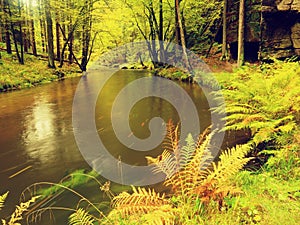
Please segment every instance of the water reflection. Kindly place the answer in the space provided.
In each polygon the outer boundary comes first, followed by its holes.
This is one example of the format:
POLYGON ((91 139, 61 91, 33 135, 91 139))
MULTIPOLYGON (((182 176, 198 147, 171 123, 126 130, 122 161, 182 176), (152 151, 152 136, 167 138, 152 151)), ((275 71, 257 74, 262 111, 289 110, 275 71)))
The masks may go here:
POLYGON ((34 103, 31 109, 27 111, 27 115, 24 121, 24 131, 22 137, 25 144, 25 148, 29 157, 38 160, 42 163, 46 163, 50 158, 55 156, 55 129, 57 129, 55 126, 56 115, 54 113, 53 107, 56 106, 52 103, 49 103, 49 96, 45 95, 41 96, 34 97, 34 103))

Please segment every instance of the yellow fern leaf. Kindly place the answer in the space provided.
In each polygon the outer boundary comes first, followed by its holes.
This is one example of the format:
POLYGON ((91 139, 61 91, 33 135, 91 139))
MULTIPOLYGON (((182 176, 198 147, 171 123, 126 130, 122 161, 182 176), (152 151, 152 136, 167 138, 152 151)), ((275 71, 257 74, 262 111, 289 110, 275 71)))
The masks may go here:
POLYGON ((9 192, 6 192, 6 193, 0 196, 0 211, 4 206, 4 204, 9 192))
POLYGON ((165 198, 165 194, 156 193, 155 191, 150 189, 140 188, 141 187, 136 188, 132 186, 133 193, 132 194, 126 193, 128 192, 123 192, 114 198, 112 202, 112 205, 115 210, 113 213, 121 213, 122 216, 127 216, 132 214, 141 213, 146 213, 154 210, 162 206, 162 205, 166 205, 170 202, 165 198))
POLYGON ((95 221, 93 217, 83 209, 80 208, 75 211, 77 212, 75 212, 69 216, 69 225, 93 225, 95 221))
POLYGON ((16 223, 24 218, 22 217, 24 213, 24 212, 28 211, 28 209, 31 205, 33 203, 40 197, 38 196, 34 197, 31 198, 31 199, 24 203, 20 203, 20 205, 16 206, 16 209, 11 216, 9 221, 8 224, 9 225, 21 225, 20 223, 16 223))
POLYGON ((209 174, 206 179, 207 180, 217 180, 217 181, 219 185, 224 184, 222 183, 228 184, 233 175, 234 175, 240 170, 244 167, 244 165, 252 158, 245 158, 246 154, 249 152, 250 148, 248 145, 240 145, 233 148, 223 151, 221 155, 220 156, 220 161, 217 163, 213 163, 213 169, 209 170, 209 174))
POLYGON ((145 223, 143 224, 154 225, 172 225, 176 224, 175 222, 176 218, 176 214, 173 209, 171 205, 165 205, 152 212, 146 214, 141 217, 141 220, 145 223))

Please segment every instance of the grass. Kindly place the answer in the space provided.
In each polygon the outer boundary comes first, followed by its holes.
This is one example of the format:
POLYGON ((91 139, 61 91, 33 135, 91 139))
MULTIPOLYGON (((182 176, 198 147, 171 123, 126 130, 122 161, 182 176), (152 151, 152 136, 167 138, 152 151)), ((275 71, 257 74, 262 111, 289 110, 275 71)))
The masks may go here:
POLYGON ((59 80, 67 77, 78 76, 82 74, 78 70, 75 66, 65 64, 64 68, 50 69, 47 66, 47 62, 45 59, 39 58, 29 55, 25 55, 25 65, 18 64, 17 58, 15 54, 10 55, 5 52, 1 52, 0 67, 0 92, 32 87, 41 84, 59 80))
POLYGON ((272 176, 266 172, 255 173, 247 171, 241 171, 235 178, 233 182, 242 188, 244 194, 236 198, 227 199, 227 208, 208 219, 213 223, 210 224, 281 224, 299 224, 300 214, 300 180, 295 179, 287 180, 282 180, 272 176))

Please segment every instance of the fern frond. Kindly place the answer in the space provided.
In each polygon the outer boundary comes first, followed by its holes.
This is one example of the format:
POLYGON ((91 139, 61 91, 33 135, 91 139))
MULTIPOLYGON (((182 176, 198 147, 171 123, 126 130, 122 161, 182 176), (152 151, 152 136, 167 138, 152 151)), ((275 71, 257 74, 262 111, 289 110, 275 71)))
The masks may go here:
POLYGON ((141 220, 145 223, 143 224, 154 225, 172 225, 176 224, 176 214, 173 209, 171 205, 163 205, 158 209, 142 216, 141 220))
POLYGON ((153 158, 149 156, 146 156, 146 158, 149 166, 150 165, 152 164, 154 166, 153 171, 154 173, 158 173, 163 172, 166 176, 168 178, 172 176, 176 171, 176 162, 174 157, 169 151, 165 150, 164 149, 163 153, 156 158, 153 158))
POLYGON ((169 204, 169 201, 165 198, 165 194, 161 194, 156 192, 155 191, 150 189, 146 190, 145 188, 139 188, 141 187, 136 188, 132 186, 133 193, 132 194, 126 193, 128 192, 123 192, 114 198, 112 202, 112 205, 114 209, 114 213, 120 212, 122 216, 127 216, 132 214, 141 213, 147 213, 159 208, 163 205, 165 205, 169 204))
POLYGON ((234 175, 240 170, 244 167, 244 165, 252 158, 245 158, 250 149, 249 145, 240 145, 233 148, 223 151, 221 155, 220 156, 220 161, 217 163, 213 162, 213 169, 208 171, 210 172, 209 173, 206 179, 207 181, 215 180, 218 182, 218 186, 223 184, 227 185, 232 177, 234 175))
POLYGON ((164 143, 164 147, 165 149, 175 153, 178 150, 179 146, 179 135, 178 128, 179 130, 178 124, 176 127, 173 123, 172 120, 169 120, 166 127, 167 129, 166 139, 164 143))
POLYGON ((180 165, 180 168, 184 166, 191 161, 195 154, 195 142, 191 134, 188 134, 187 138, 185 139, 186 143, 186 145, 181 148, 180 151, 180 157, 179 161, 180 165))
POLYGON ((211 125, 205 129, 198 137, 198 139, 196 145, 196 149, 199 149, 203 143, 207 138, 208 136, 211 132, 212 125, 211 125))
POLYGON ((41 196, 36 196, 34 197, 33 197, 25 203, 21 202, 20 205, 16 206, 16 208, 12 215, 11 215, 10 219, 8 223, 8 225, 17 225, 21 224, 16 222, 23 220, 23 214, 28 210, 32 203, 36 202, 36 200, 41 196))
POLYGON ((6 192, 6 193, 0 196, 0 211, 4 206, 4 204, 7 197, 9 193, 10 192, 6 192))
POLYGON ((77 212, 75 212, 69 216, 69 220, 68 224, 71 225, 93 225, 95 221, 94 218, 83 209, 81 208, 80 208, 75 211, 77 212))
POLYGON ((204 170, 208 164, 209 159, 211 159, 210 148, 209 149, 211 139, 213 135, 213 133, 211 133, 206 137, 205 141, 201 140, 202 144, 195 149, 193 157, 188 164, 181 169, 181 171, 179 171, 173 175, 173 176, 166 180, 164 184, 167 186, 171 186, 174 192, 178 194, 186 193, 190 191, 190 190, 194 188, 195 184, 202 181, 206 176, 206 170, 204 170))
POLYGON ((200 182, 196 183, 195 187, 190 190, 189 194, 196 194, 204 204, 208 204, 211 201, 217 201, 220 209, 223 203, 224 199, 229 193, 232 195, 240 194, 242 191, 230 185, 232 177, 251 159, 244 157, 249 151, 249 146, 245 145, 242 145, 235 148, 229 149, 223 152, 220 157, 220 161, 217 163, 213 162, 212 167, 214 168, 206 170, 206 173, 203 173, 202 179, 200 182))

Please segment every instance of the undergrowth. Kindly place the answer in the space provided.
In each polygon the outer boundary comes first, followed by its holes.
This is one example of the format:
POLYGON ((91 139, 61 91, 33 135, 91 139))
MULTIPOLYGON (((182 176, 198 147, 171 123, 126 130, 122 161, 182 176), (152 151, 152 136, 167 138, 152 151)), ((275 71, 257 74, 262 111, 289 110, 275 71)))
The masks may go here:
POLYGON ((80 75, 77 68, 74 66, 65 64, 64 68, 58 68, 54 70, 47 67, 47 61, 41 58, 37 58, 33 56, 29 55, 25 55, 25 65, 21 65, 19 64, 15 55, 10 55, 4 52, 1 52, 0 67, 0 92, 31 87, 39 84, 46 83, 64 78, 65 77, 76 76, 80 75))
POLYGON ((299 127, 300 119, 300 67, 298 62, 284 62, 275 60, 273 64, 265 64, 250 66, 245 66, 232 73, 228 73, 216 74, 222 88, 222 93, 225 99, 226 107, 218 107, 214 109, 217 112, 227 113, 225 130, 230 131, 237 131, 248 130, 251 135, 251 139, 252 149, 256 150, 259 149, 259 154, 263 154, 272 156, 267 163, 267 167, 275 173, 279 170, 278 175, 283 176, 290 176, 293 172, 295 176, 300 177, 299 171, 300 155, 299 127))

